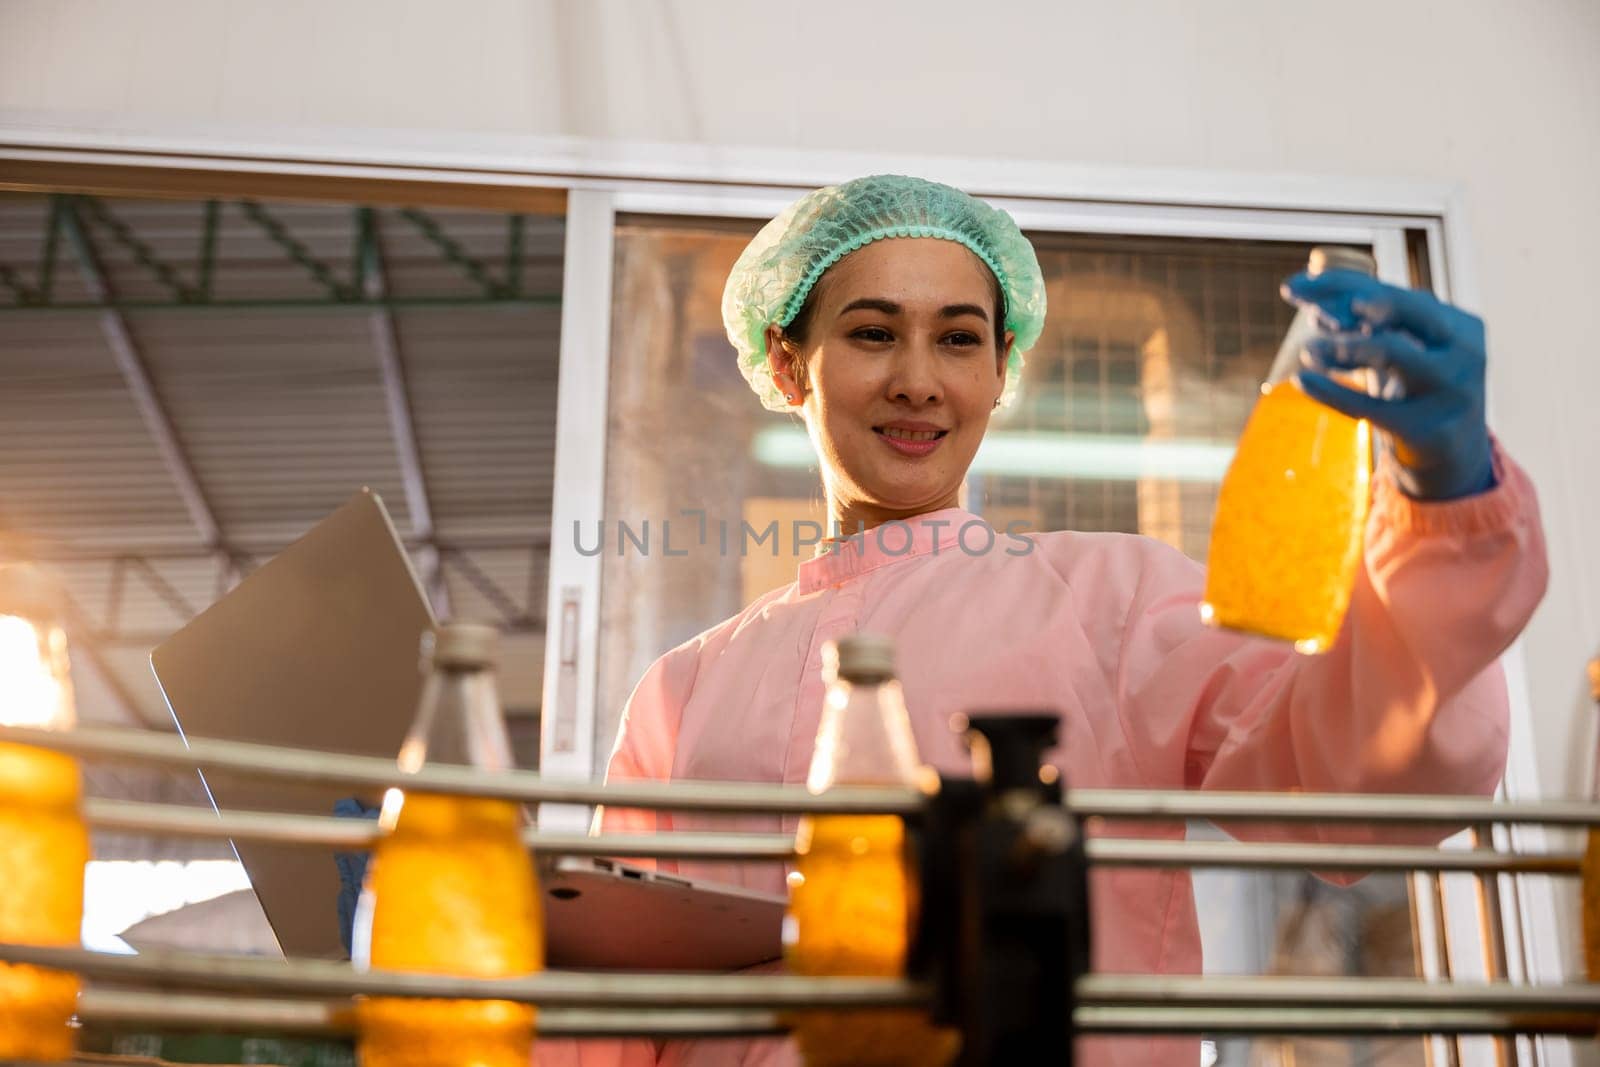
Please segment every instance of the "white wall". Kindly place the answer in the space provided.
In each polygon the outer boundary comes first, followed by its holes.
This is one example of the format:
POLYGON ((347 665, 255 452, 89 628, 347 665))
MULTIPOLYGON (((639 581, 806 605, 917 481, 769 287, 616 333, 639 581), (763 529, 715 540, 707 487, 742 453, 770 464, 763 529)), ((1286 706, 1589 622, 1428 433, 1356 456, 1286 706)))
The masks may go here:
POLYGON ((1070 0, 977 4, 952 0, 815 0, 783 5, 742 0, 278 0, 0 0, 0 122, 142 134, 203 127, 243 134, 272 127, 380 130, 398 148, 448 134, 545 135, 976 157, 1263 172, 1441 179, 1463 186, 1483 314, 1490 326, 1495 427, 1540 486, 1554 565, 1551 591, 1529 631, 1527 649, 1542 779, 1552 795, 1585 789, 1595 730, 1583 687, 1583 661, 1600 648, 1600 523, 1600 361, 1591 332, 1600 274, 1600 1, 1586 0, 1341 0, 1337 5, 1264 0, 1070 0))

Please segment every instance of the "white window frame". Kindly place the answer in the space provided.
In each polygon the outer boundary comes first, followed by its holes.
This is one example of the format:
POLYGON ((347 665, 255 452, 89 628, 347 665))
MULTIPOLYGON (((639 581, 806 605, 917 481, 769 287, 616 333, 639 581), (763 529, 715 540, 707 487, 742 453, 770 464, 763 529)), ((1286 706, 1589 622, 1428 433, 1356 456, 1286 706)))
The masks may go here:
MULTIPOLYGON (((1441 182, 1064 164, 591 141, 577 138, 398 136, 392 131, 340 131, 336 139, 250 126, 128 133, 40 126, 0 117, 0 161, 155 167, 174 173, 223 172, 480 185, 487 189, 567 189, 570 196, 562 325, 556 470, 544 701, 545 728, 572 729, 571 745, 543 745, 549 774, 592 775, 606 739, 594 738, 600 560, 582 558, 562 530, 601 513, 603 486, 614 216, 620 212, 767 218, 806 189, 866 173, 914 173, 956 185, 1007 207, 1027 229, 1299 241, 1370 241, 1385 278, 1405 280, 1404 228, 1425 232, 1436 292, 1466 307, 1481 307, 1461 188, 1441 182), (576 633, 560 634, 564 617, 576 633)), ((1501 876, 1498 883, 1510 978, 1542 984, 1563 980, 1555 894, 1548 878, 1501 876)), ((1442 974, 1445 951, 1457 976, 1485 973, 1484 911, 1470 875, 1443 879, 1443 916, 1422 915, 1424 947, 1435 947, 1427 973, 1442 974)), ((1540 799, 1525 660, 1520 640, 1503 656, 1511 702, 1511 753, 1501 795, 1517 800, 1540 799)), ((1567 1067, 1574 1061, 1566 1039, 1518 1041, 1521 1062, 1567 1067)), ((1537 851, 1547 844, 1542 827, 1496 831, 1496 844, 1537 851)), ((1468 1067, 1496 1062, 1488 1042, 1462 1041, 1459 1062, 1468 1067)), ((569 809, 548 815, 556 825, 576 825, 583 813, 569 809)))

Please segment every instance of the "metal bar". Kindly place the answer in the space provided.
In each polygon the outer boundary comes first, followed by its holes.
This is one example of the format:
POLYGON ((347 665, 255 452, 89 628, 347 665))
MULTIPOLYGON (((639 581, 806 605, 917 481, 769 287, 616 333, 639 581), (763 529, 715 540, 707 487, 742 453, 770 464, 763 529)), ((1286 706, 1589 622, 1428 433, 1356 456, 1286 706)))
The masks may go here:
POLYGON ((183 595, 146 559, 139 557, 132 557, 132 561, 144 577, 146 583, 180 619, 184 624, 199 614, 183 595))
MULTIPOLYGON (((794 1008, 888 1009, 926 1005, 929 991, 923 983, 897 978, 830 977, 731 974, 549 971, 515 978, 484 979, 432 974, 360 970, 347 963, 299 958, 288 961, 246 956, 155 950, 130 957, 71 948, 0 944, 0 959, 72 972, 91 979, 213 991, 243 991, 311 997, 369 995, 476 1000, 494 999, 565 1007, 794 1008)), ((1076 999, 1083 1007, 1299 1011, 1313 1010, 1446 1012, 1471 1011, 1528 1015, 1586 1013, 1594 1026, 1600 1015, 1600 985, 1516 986, 1500 983, 1428 983, 1412 979, 1114 975, 1088 975, 1077 980, 1076 999)))
POLYGON ((1423 847, 1266 843, 1227 841, 1155 841, 1144 839, 1092 838, 1085 844, 1089 860, 1097 865, 1124 867, 1193 867, 1260 870, 1314 870, 1347 872, 1388 871, 1453 871, 1560 875, 1577 875, 1582 856, 1576 852, 1537 854, 1502 853, 1489 849, 1451 850, 1423 847))
POLYGON ((73 198, 102 226, 109 230, 116 242, 129 251, 137 262, 151 273, 181 302, 191 302, 197 299, 198 293, 186 283, 175 268, 157 256, 152 248, 141 240, 125 222, 115 216, 105 204, 96 197, 82 196, 73 198))
POLYGON ((112 563, 105 617, 107 629, 112 632, 120 630, 122 607, 126 584, 128 557, 118 556, 112 563))
POLYGON ((15 308, 35 306, 37 301, 41 299, 40 295, 26 284, 15 270, 4 263, 0 263, 0 283, 15 293, 17 304, 0 307, 0 310, 8 311, 15 308))
POLYGON ((505 289, 506 295, 515 296, 520 295, 522 283, 525 216, 521 214, 513 214, 508 217, 506 280, 505 289))
MULTIPOLYGON (((1362 1034, 1417 1035, 1436 1033, 1547 1033, 1592 1036, 1594 1017, 1581 1013, 1524 1015, 1468 1010, 1230 1009, 1081 1007, 1074 1011, 1074 1028, 1084 1034, 1226 1034, 1355 1036, 1362 1034)), ((356 1031, 349 1004, 93 989, 82 992, 77 1009, 80 1020, 90 1026, 159 1026, 164 1029, 233 1030, 348 1036, 356 1031)), ((540 1010, 537 1027, 540 1037, 584 1038, 655 1037, 736 1037, 784 1034, 780 1015, 771 1011, 613 1010, 554 1007, 540 1010)))
MULTIPOLYGON (((243 299, 213 301, 201 300, 190 302, 121 300, 114 299, 46 304, 0 304, 0 316, 13 313, 78 314, 111 310, 145 313, 176 311, 188 312, 221 311, 284 312, 346 312, 378 306, 396 309, 436 309, 502 307, 511 308, 560 306, 560 295, 532 294, 533 295, 483 297, 437 296, 392 297, 378 302, 354 297, 349 299, 331 298, 243 299)), ((9 268, 0 267, 0 282, 5 282, 4 274, 9 268)))
POLYGON ((0 725, 0 739, 64 752, 84 758, 233 773, 303 783, 374 789, 393 787, 462 796, 480 796, 534 803, 607 804, 620 808, 641 807, 666 810, 751 813, 916 814, 922 801, 914 791, 889 787, 849 787, 814 796, 801 786, 714 782, 672 783, 627 782, 602 785, 594 782, 549 780, 529 771, 490 773, 466 766, 430 766, 410 775, 400 772, 394 760, 295 749, 82 724, 69 732, 0 725))
POLYGON ((216 245, 219 228, 220 205, 215 199, 206 201, 204 210, 202 238, 197 285, 197 298, 201 301, 210 301, 213 290, 216 245))
POLYGON ((1480 1034, 1491 1035, 1552 1034, 1593 1037, 1597 1025, 1592 1013, 1519 1014, 1485 1011, 1392 1009, 1226 1009, 1083 1007, 1074 1012, 1074 1025, 1080 1034, 1166 1035, 1205 1034, 1209 1035, 1394 1036, 1424 1036, 1434 1034, 1480 1034))
MULTIPOLYGON (((237 1032, 265 1032, 306 1035, 351 1036, 357 1032, 353 1008, 348 1001, 325 1002, 215 996, 88 988, 80 996, 76 1015, 87 1026, 158 1027, 162 1029, 237 1032)), ((776 1013, 762 1011, 628 1010, 621 1011, 571 1008, 548 1008, 539 1012, 537 1030, 539 1037, 585 1038, 644 1037, 725 1037, 775 1035, 785 1032, 776 1013)))
MULTIPOLYGON (((85 820, 95 830, 195 838, 222 838, 358 850, 371 848, 382 832, 373 820, 247 811, 223 811, 174 805, 89 798, 82 803, 85 820)), ((654 835, 591 835, 528 830, 522 835, 527 846, 538 854, 670 859, 783 860, 793 857, 793 835, 682 832, 654 835)))
POLYGON ((219 812, 206 808, 94 798, 87 798, 81 803, 84 820, 93 830, 128 833, 139 833, 188 838, 218 838, 320 846, 353 850, 368 849, 381 834, 378 825, 370 820, 244 811, 219 812))
MULTIPOLYGON (((1474 874, 1477 890, 1477 903, 1485 979, 1494 982, 1504 982, 1509 978, 1505 936, 1500 920, 1500 900, 1498 874, 1478 870, 1474 874)), ((1513 1039, 1505 1036, 1498 1036, 1493 1039, 1497 1067, 1514 1067, 1516 1056, 1513 1039)), ((1474 851, 1493 850, 1493 826, 1477 825, 1469 831, 1474 851)), ((1575 860, 1581 861, 1581 857, 1575 856, 1575 860)))
POLYGON ((1164 1006, 1198 1008, 1293 1008, 1334 1007, 1350 1009, 1420 1008, 1539 1012, 1587 1011, 1600 1013, 1600 985, 1579 983, 1555 986, 1514 985, 1502 982, 1431 982, 1402 978, 1333 978, 1286 976, 1186 976, 1091 974, 1078 979, 1075 997, 1080 1004, 1099 1006, 1164 1006))
POLYGON ((237 584, 239 573, 238 567, 230 556, 220 553, 216 555, 217 569, 213 585, 212 602, 219 600, 237 584))
MULTIPOLYGON (((421 552, 425 583, 436 618, 449 618, 451 614, 447 589, 441 579, 438 549, 431 544, 435 528, 415 428, 414 414, 402 361, 398 332, 392 312, 386 307, 376 307, 369 314, 369 328, 375 350, 413 537, 425 545, 421 552)), ((376 213, 370 207, 356 209, 357 230, 360 235, 360 273, 363 297, 380 302, 389 294, 376 213)))
POLYGON ((365 206, 353 208, 354 234, 351 268, 353 279, 352 289, 359 294, 365 294, 368 288, 368 266, 371 261, 374 241, 374 229, 372 209, 365 206))
POLYGON ((328 266, 311 254, 310 250, 290 233, 288 229, 259 203, 252 200, 240 200, 239 205, 246 216, 265 232, 270 239, 287 253, 292 260, 301 266, 320 284, 325 288, 334 300, 347 301, 355 296, 354 291, 334 275, 328 266))
POLYGON ((460 572, 467 580, 500 614, 502 625, 528 619, 529 613, 518 606, 513 598, 490 577, 464 552, 454 549, 442 553, 460 572))
MULTIPOLYGON (((1437 1033, 1558 1033, 1589 1037, 1595 1028, 1592 1016, 1568 1013, 1524 1017, 1483 1011, 1348 1010, 1299 1010, 1079 1007, 1073 1017, 1077 1031, 1088 1034, 1243 1034, 1352 1036, 1362 1034, 1414 1035, 1437 1033)), ((86 1025, 156 1026, 166 1029, 233 1030, 348 1036, 355 1032, 353 1013, 347 1004, 91 989, 81 993, 77 1015, 86 1025)), ((613 1010, 550 1008, 540 1011, 537 1028, 539 1036, 571 1038, 759 1036, 785 1033, 779 1014, 765 1011, 613 1010)))
POLYGON ((1197 818, 1225 824, 1264 824, 1354 823, 1371 825, 1462 826, 1472 823, 1506 824, 1521 823, 1583 827, 1600 824, 1600 802, 1572 800, 1511 802, 1476 796, 1282 793, 1189 791, 1100 790, 1068 790, 1066 804, 1079 816, 1178 822, 1197 818))
MULTIPOLYGON (((143 358, 136 345, 123 315, 117 310, 103 310, 100 316, 101 330, 115 358, 124 380, 159 451, 203 543, 212 549, 220 546, 222 539, 219 525, 178 437, 171 419, 155 390, 143 358)), ((101 303, 111 298, 110 288, 91 241, 73 204, 68 203, 62 212, 62 220, 77 256, 79 271, 92 297, 101 303)))
POLYGON ((457 242, 446 233, 430 215, 417 208, 405 208, 398 211, 399 215, 411 223, 453 264, 462 270, 468 277, 479 285, 486 297, 504 297, 509 291, 506 286, 492 277, 484 266, 473 257, 457 242))
MULTIPOLYGON (((1435 873, 1413 873, 1408 879, 1414 955, 1414 974, 1426 981, 1440 981, 1448 976, 1447 954, 1445 950, 1439 901, 1439 875, 1435 873)), ((1443 1035, 1430 1035, 1424 1045, 1426 1067, 1458 1067, 1455 1042, 1443 1035)))
MULTIPOLYGON (((185 741, 168 735, 99 726, 81 726, 67 733, 0 725, 0 739, 67 752, 82 757, 214 770, 318 784, 375 788, 397 787, 465 796, 482 796, 536 803, 608 804, 613 807, 705 812, 917 815, 922 796, 914 790, 891 787, 847 787, 816 795, 797 785, 703 781, 598 783, 548 780, 526 770, 491 774, 467 767, 434 766, 407 776, 391 760, 194 737, 185 741)), ((1536 823, 1582 827, 1600 826, 1600 803, 1574 801, 1498 802, 1474 796, 1374 795, 1068 790, 1066 804, 1077 813, 1172 821, 1174 810, 1190 810, 1194 817, 1223 822, 1333 822, 1386 824, 1536 823)))
POLYGON ((332 1003, 298 1000, 280 1000, 96 988, 90 987, 80 993, 75 1015, 86 1026, 147 1027, 169 1030, 189 1030, 310 1035, 347 1035, 355 1033, 354 1007, 349 1001, 332 1003))
MULTIPOLYGON (((1577 875, 1581 861, 1579 852, 1523 855, 1486 850, 1458 851, 1408 847, 1189 841, 1153 842, 1137 839, 1100 838, 1087 841, 1088 860, 1098 866, 1350 871, 1396 870, 1507 871, 1553 875, 1577 875)), ((168 805, 88 799, 84 807, 85 817, 95 829, 360 849, 368 848, 379 836, 377 825, 369 821, 320 816, 234 811, 221 812, 168 805)), ((529 829, 523 837, 529 849, 541 854, 670 859, 709 859, 782 862, 794 856, 793 835, 777 834, 675 832, 662 834, 605 834, 561 833, 529 829)))
POLYGON ((97 640, 80 628, 71 626, 73 655, 89 662, 101 682, 110 693, 130 725, 155 728, 156 724, 149 719, 105 657, 97 640))
POLYGON ((58 259, 59 241, 64 201, 63 194, 52 194, 50 200, 50 208, 47 220, 46 236, 37 278, 39 299, 42 304, 49 304, 54 290, 55 271, 58 259))
POLYGON ((368 995, 475 1000, 505 1000, 552 1006, 758 1008, 901 1008, 926 1003, 929 994, 922 984, 898 978, 824 978, 776 975, 548 971, 519 978, 481 979, 430 974, 356 970, 351 964, 301 958, 288 961, 250 957, 154 950, 131 957, 76 949, 2 943, 0 960, 73 972, 87 978, 120 983, 141 982, 160 987, 249 992, 313 997, 368 995))
POLYGON ((62 592, 66 627, 72 641, 74 654, 89 664, 119 707, 130 726, 147 728, 128 731, 160 737, 159 733, 150 732, 162 730, 166 724, 154 721, 150 718, 105 657, 99 642, 84 612, 71 595, 62 592))

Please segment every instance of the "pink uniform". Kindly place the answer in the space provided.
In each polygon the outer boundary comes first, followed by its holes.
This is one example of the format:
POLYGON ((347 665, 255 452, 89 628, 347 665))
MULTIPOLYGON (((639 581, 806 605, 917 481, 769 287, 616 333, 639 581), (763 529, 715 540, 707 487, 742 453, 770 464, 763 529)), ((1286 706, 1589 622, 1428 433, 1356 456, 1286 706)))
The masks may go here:
MULTIPOLYGON (((1547 567, 1534 490, 1522 470, 1497 453, 1498 487, 1474 497, 1436 504, 1411 501, 1379 477, 1365 554, 1343 633, 1327 654, 1301 657, 1286 644, 1208 628, 1198 618, 1204 568, 1175 550, 1143 536, 1057 532, 1012 539, 958 508, 926 514, 802 563, 798 580, 663 656, 647 672, 630 699, 609 770, 610 779, 804 781, 823 697, 821 652, 824 642, 861 629, 891 635, 921 756, 942 771, 967 772, 968 756, 948 725, 954 712, 1055 708, 1062 714, 1061 746, 1053 756, 1069 787, 1112 788, 1492 793, 1502 772, 1508 733, 1506 691, 1496 660, 1525 624, 1545 589, 1547 567)), ((1094 967, 1104 972, 1196 974, 1202 965, 1197 920, 1187 872, 1103 869, 1093 874, 1094 967)), ((596 1067, 791 1065, 799 1061, 788 1042, 550 1042, 541 1045, 536 1063, 596 1067)), ((1195 1041, 1121 1038, 1084 1041, 1079 1062, 1097 1065, 1197 1064, 1195 1041)), ((721 829, 793 832, 794 818, 722 818, 616 810, 603 815, 605 831, 721 829)), ((686 874, 782 893, 785 871, 774 864, 684 863, 686 874)), ((1114 827, 1116 834, 1178 839, 1181 824, 1114 827)), ((1309 830, 1300 837, 1361 840, 1366 830, 1309 830)))

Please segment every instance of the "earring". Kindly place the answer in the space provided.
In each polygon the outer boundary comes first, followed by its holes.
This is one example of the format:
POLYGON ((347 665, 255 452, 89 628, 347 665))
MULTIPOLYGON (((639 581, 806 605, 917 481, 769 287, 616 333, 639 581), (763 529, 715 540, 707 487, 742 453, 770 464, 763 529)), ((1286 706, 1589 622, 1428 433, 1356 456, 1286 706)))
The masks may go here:
POLYGON ((796 402, 796 394, 790 393, 785 395, 787 400, 791 403, 796 402))
POLYGON ((1001 398, 996 398, 994 402, 993 407, 997 409, 1001 406, 1001 398))

